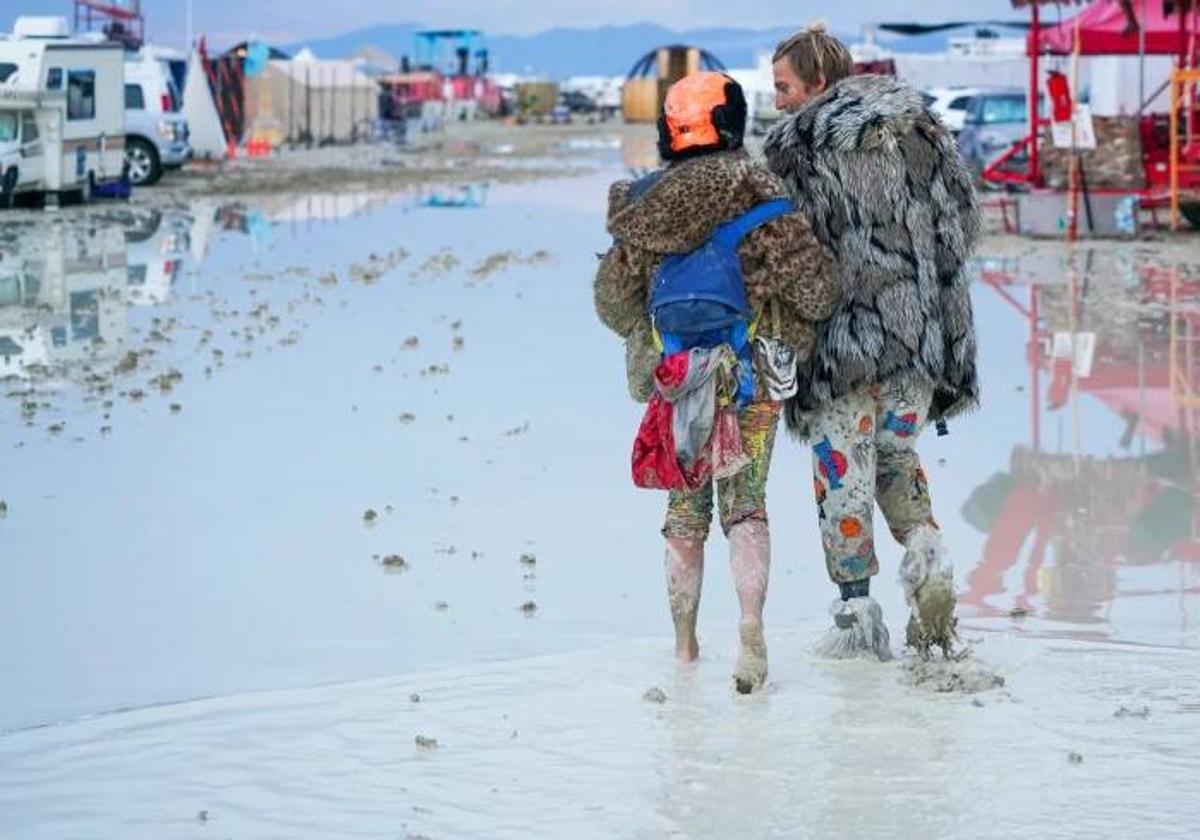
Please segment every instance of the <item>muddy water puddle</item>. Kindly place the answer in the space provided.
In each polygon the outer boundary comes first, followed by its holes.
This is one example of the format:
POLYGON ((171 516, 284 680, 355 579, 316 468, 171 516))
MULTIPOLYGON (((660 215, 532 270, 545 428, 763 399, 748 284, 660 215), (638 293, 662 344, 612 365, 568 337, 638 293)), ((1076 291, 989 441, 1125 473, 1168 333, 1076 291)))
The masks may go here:
POLYGON ((515 560, 539 541, 538 529, 511 512, 522 499, 509 485, 537 483, 530 422, 556 379, 534 333, 563 338, 554 311, 582 308, 595 248, 592 215, 554 199, 561 193, 603 197, 603 185, 575 183, 532 193, 480 184, 380 193, 204 201, 153 209, 133 205, 47 215, 20 214, 0 226, 0 497, 5 502, 1 653, 19 688, 0 701, 0 728, 44 722, 96 711, 224 692, 352 677, 459 658, 500 656, 534 634, 515 621, 537 590, 515 560), (479 646, 475 636, 499 617, 514 628, 479 646), (366 508, 378 512, 369 530, 361 522, 366 508))

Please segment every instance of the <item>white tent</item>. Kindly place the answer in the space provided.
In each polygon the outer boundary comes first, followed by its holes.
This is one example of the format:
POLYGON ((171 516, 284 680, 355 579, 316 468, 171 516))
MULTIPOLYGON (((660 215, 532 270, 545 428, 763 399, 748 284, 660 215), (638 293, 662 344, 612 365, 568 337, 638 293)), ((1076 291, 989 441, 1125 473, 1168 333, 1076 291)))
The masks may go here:
POLYGON ((226 155, 226 139, 199 53, 194 50, 190 57, 183 98, 183 112, 188 122, 192 147, 197 158, 220 159, 226 155))
POLYGON ((293 60, 270 60, 263 73, 246 81, 247 136, 264 136, 277 143, 286 139, 343 142, 360 137, 379 116, 379 84, 351 61, 318 59, 305 47, 293 60))

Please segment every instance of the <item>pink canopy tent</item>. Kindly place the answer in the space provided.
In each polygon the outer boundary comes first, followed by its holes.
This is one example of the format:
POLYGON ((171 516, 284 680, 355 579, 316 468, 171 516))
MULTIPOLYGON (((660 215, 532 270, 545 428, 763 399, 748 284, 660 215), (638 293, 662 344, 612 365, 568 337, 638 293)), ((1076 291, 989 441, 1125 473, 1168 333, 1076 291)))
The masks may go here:
MULTIPOLYGON (((1076 17, 1051 26, 1044 26, 1037 32, 1030 32, 1027 50, 1031 56, 1035 51, 1045 54, 1070 55, 1073 51, 1075 27, 1078 22, 1082 55, 1139 55, 1142 35, 1131 27, 1123 4, 1117 0, 1099 0, 1081 11, 1076 17)), ((1145 54, 1187 56, 1200 35, 1197 23, 1198 9, 1170 14, 1159 0, 1145 3, 1144 15, 1141 0, 1133 0, 1132 7, 1145 34, 1145 54)))
POLYGON ((1200 0, 1077 0, 1010 0, 1013 8, 1030 8, 1031 26, 1027 41, 1027 53, 1030 57, 1030 78, 1028 99, 1030 134, 983 170, 983 179, 996 184, 1019 184, 1039 187, 1043 185, 1039 141, 1043 121, 1038 112, 1041 57, 1046 54, 1069 55, 1074 52, 1077 21, 1082 54, 1087 56, 1106 55, 1174 55, 1180 69, 1200 65, 1200 0), (1086 5, 1074 18, 1049 25, 1044 20, 1044 10, 1086 5), (1023 171, 1006 169, 1011 159, 1028 150, 1029 164, 1023 171))

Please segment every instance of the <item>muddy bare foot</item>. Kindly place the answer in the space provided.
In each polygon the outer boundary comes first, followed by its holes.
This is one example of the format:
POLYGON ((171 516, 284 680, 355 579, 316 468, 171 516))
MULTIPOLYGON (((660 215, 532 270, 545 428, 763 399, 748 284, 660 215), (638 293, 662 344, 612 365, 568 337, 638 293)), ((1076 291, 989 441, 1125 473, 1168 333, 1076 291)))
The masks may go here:
POLYGON ((768 676, 767 650, 761 623, 743 623, 740 627, 740 650, 734 674, 734 681, 737 692, 741 694, 749 694, 764 687, 768 676))

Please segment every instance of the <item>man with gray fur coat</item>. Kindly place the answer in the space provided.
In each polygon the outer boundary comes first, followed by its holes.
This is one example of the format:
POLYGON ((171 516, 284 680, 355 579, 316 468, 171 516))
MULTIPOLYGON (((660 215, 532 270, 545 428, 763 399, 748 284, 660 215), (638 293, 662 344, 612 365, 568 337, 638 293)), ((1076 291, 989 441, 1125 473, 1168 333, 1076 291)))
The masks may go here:
POLYGON ((941 422, 977 405, 976 344, 965 264, 979 233, 978 197, 950 133, 925 106, 918 92, 887 76, 856 76, 848 49, 817 24, 786 39, 775 51, 776 106, 789 114, 767 134, 764 151, 770 169, 784 181, 819 239, 837 255, 843 298, 831 317, 819 327, 814 348, 800 372, 801 391, 788 403, 788 424, 813 444, 814 486, 828 574, 841 590, 832 610, 835 624, 820 647, 831 656, 892 655, 880 608, 869 595, 870 578, 878 572, 872 521, 877 501, 894 536, 906 549, 899 573, 911 611, 906 642, 925 655, 936 645, 948 654, 955 637, 953 570, 932 513, 926 480, 914 444, 929 421, 941 422))

